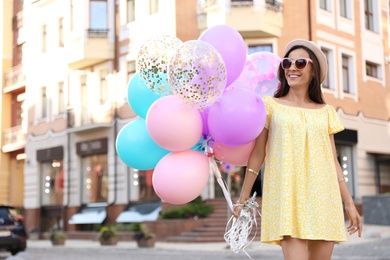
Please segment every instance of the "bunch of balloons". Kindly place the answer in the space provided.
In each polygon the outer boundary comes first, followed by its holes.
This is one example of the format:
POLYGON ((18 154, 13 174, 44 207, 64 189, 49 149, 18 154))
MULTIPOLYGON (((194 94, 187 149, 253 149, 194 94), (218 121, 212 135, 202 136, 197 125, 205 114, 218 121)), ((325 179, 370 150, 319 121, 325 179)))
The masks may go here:
POLYGON ((172 36, 155 36, 146 41, 140 48, 136 61, 137 71, 128 84, 128 103, 139 117, 122 128, 117 136, 116 149, 121 160, 130 167, 141 170, 154 169, 152 183, 156 194, 163 200, 172 204, 184 204, 199 196, 207 184, 210 174, 210 157, 214 157, 226 163, 238 166, 245 166, 256 138, 264 128, 266 117, 265 107, 261 98, 265 95, 272 95, 278 85, 276 74, 279 63, 277 56, 271 53, 256 53, 248 56, 245 42, 237 31, 227 25, 218 25, 208 29, 196 40, 183 42, 172 36))

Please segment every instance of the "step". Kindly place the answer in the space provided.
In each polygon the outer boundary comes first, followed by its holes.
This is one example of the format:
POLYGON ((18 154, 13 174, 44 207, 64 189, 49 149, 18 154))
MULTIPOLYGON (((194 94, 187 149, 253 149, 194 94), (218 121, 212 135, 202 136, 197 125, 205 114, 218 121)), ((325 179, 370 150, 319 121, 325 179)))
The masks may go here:
MULTIPOLYGON (((168 242, 185 243, 218 242, 224 242, 224 236, 226 231, 226 227, 232 215, 225 199, 223 198, 216 198, 218 199, 206 200, 207 205, 212 205, 214 209, 213 213, 205 219, 205 225, 201 227, 194 228, 191 232, 184 232, 177 236, 168 237, 166 240, 168 242)), ((252 231, 250 236, 254 236, 258 237, 260 233, 260 229, 261 219, 258 214, 256 218, 257 222, 257 227, 253 227, 252 231)), ((232 201, 236 201, 238 199, 233 197, 232 201)), ((257 199, 258 203, 260 203, 262 199, 257 199)))

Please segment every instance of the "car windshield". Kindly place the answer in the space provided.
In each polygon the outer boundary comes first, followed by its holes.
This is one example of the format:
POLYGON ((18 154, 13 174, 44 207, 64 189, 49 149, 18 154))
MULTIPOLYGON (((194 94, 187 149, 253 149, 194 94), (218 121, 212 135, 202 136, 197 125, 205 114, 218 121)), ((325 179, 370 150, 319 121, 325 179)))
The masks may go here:
POLYGON ((6 208, 0 208, 0 225, 10 225, 14 224, 13 218, 8 209, 6 208))

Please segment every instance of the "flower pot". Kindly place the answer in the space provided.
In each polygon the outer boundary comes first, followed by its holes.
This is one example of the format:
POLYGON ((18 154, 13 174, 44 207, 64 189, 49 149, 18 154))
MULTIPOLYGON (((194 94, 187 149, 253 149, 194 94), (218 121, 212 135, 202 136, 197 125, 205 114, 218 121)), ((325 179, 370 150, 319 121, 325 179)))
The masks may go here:
POLYGON ((65 243, 65 238, 59 238, 51 240, 51 242, 53 246, 64 245, 65 243))
POLYGON ((119 237, 112 237, 108 238, 100 238, 99 241, 101 245, 116 245, 119 239, 117 238, 119 237))
POLYGON ((155 243, 155 238, 141 238, 137 240, 137 243, 138 247, 146 248, 150 247, 154 247, 155 243))

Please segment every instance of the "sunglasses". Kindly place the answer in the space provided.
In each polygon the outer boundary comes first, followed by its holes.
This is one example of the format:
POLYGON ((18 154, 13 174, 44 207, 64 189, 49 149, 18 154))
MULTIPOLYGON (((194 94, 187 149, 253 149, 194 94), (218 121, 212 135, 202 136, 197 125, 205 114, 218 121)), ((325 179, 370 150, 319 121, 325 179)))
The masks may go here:
POLYGON ((286 70, 290 69, 293 64, 297 70, 303 70, 307 65, 310 61, 312 64, 312 60, 308 58, 302 58, 296 59, 294 62, 292 59, 288 58, 283 58, 281 61, 281 65, 284 70, 286 70))

